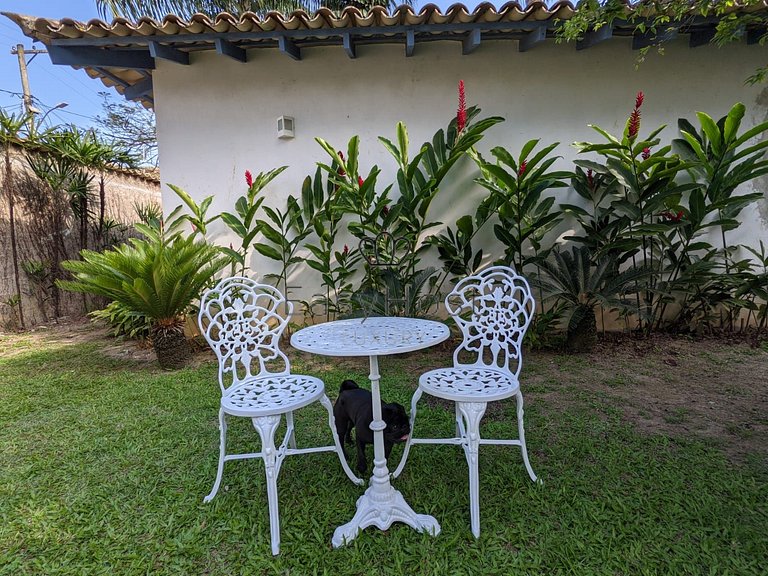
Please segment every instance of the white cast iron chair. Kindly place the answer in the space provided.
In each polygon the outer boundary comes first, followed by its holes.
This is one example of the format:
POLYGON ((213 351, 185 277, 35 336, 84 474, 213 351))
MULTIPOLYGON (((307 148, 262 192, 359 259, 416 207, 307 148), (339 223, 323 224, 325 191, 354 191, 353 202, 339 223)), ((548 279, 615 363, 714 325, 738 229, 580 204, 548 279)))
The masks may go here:
POLYGON ((202 296, 198 320, 202 333, 215 353, 219 362, 218 379, 222 394, 219 413, 220 449, 217 475, 212 491, 204 498, 205 502, 211 501, 218 492, 223 476, 224 463, 231 460, 262 458, 265 464, 269 510, 272 554, 278 555, 280 540, 277 480, 283 460, 288 455, 329 451, 336 452, 348 477, 357 484, 362 485, 363 480, 355 476, 344 458, 334 424, 331 402, 325 394, 324 384, 320 379, 309 376, 291 374, 289 358, 279 349, 279 341, 292 311, 292 306, 276 288, 242 277, 231 277, 222 280, 202 296), (328 412, 333 445, 298 449, 295 442, 293 411, 308 405, 318 400, 328 412), (261 439, 262 452, 239 454, 226 454, 226 415, 250 418, 261 439), (286 434, 280 445, 275 446, 275 434, 284 413, 286 417, 286 434), (269 365, 278 364, 278 371, 271 371, 269 365), (286 310, 286 317, 280 314, 281 306, 286 310))
POLYGON ((478 450, 480 445, 499 444, 520 446, 525 467, 532 481, 538 480, 529 462, 525 440, 523 418, 523 400, 518 379, 522 364, 521 343, 534 314, 535 303, 526 280, 509 267, 495 266, 461 280, 445 300, 446 307, 462 331, 463 340, 454 353, 454 367, 429 371, 422 375, 411 403, 411 426, 412 434, 407 443, 400 463, 394 474, 395 478, 402 472, 412 444, 454 444, 463 447, 469 467, 471 533, 477 538, 480 532, 478 450), (437 439, 413 438, 417 402, 424 393, 455 402, 456 437, 437 439), (519 439, 512 440, 481 439, 479 428, 481 419, 486 409, 487 402, 500 400, 516 396, 519 439))

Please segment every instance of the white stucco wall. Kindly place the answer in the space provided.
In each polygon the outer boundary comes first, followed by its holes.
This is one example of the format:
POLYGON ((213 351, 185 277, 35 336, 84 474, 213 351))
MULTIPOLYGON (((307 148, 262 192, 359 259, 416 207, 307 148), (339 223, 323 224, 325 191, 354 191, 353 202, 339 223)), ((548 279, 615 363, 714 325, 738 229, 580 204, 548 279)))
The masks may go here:
MULTIPOLYGON (((738 100, 747 105, 746 127, 768 119, 768 86, 744 86, 744 79, 765 61, 766 51, 758 46, 734 45, 721 49, 709 46, 689 49, 686 38, 666 46, 665 56, 653 54, 636 70, 637 53, 630 48, 631 39, 614 39, 584 51, 548 40, 526 53, 518 53, 516 41, 485 41, 472 55, 462 56, 459 42, 417 44, 414 57, 405 58, 403 45, 358 46, 358 59, 349 59, 341 47, 305 48, 298 62, 275 50, 252 50, 246 65, 208 51, 192 55, 190 67, 160 60, 153 76, 162 182, 181 186, 197 198, 215 194, 212 211, 232 210, 234 200, 245 192, 244 170, 262 171, 286 164, 290 168, 270 186, 267 203, 282 207, 288 194, 298 195, 304 178, 315 170, 315 162, 329 160, 313 138, 319 135, 341 149, 355 133, 361 137, 361 173, 377 163, 383 172, 378 181, 385 185, 393 180, 394 164, 376 138, 380 135, 393 139, 398 120, 408 124, 413 151, 455 115, 458 80, 465 80, 468 104, 481 106, 484 116, 499 115, 507 119, 487 132, 479 147, 482 152, 501 144, 516 154, 527 139, 541 138, 542 143, 560 141, 561 168, 570 168, 575 154, 569 143, 579 140, 601 140, 586 124, 595 123, 614 133, 621 133, 638 89, 645 92, 641 135, 663 123, 669 126, 661 135, 664 143, 675 137, 678 117, 693 119, 699 109, 719 119, 738 100), (296 118, 296 139, 279 140, 276 131, 276 118, 282 114, 296 118)), ((471 183, 472 171, 467 164, 451 177, 455 190, 447 190, 434 201, 434 210, 451 209, 442 220, 450 222, 465 211, 455 198, 479 197, 484 193, 471 183)), ((729 240, 757 244, 759 238, 768 239, 768 180, 757 182, 767 197, 742 215, 746 222, 729 240)), ((179 203, 171 191, 162 186, 166 212, 179 203)), ((264 258, 254 261, 258 273, 264 270, 264 258)), ((573 194, 563 191, 560 198, 573 202, 573 194)))

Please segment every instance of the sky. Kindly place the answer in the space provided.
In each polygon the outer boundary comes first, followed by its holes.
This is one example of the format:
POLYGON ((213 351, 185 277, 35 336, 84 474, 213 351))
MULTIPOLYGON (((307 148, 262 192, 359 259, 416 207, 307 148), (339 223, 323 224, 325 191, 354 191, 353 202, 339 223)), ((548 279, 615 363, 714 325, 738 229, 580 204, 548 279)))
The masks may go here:
MULTIPOLYGON (((94 117, 102 112, 102 99, 98 92, 109 92, 114 99, 123 98, 113 89, 108 89, 98 80, 90 79, 83 70, 76 70, 66 66, 53 66, 47 54, 39 54, 31 60, 27 56, 30 91, 34 98, 34 105, 44 114, 50 111, 45 118, 45 124, 75 124, 83 128, 90 128, 94 123, 94 117), (67 107, 55 109, 60 103, 66 103, 67 107)), ((33 47, 31 39, 24 36, 16 25, 4 16, 0 16, 0 107, 15 113, 22 112, 21 84, 18 59, 10 50, 18 44, 23 44, 26 49, 33 47)), ((95 0, 0 0, 0 11, 11 12, 56 19, 66 17, 84 21, 99 17, 95 0)), ((432 0, 436 4, 444 9, 454 2, 448 0, 432 0)), ((471 8, 478 4, 479 0, 465 0, 464 4, 471 8)), ((427 2, 417 0, 414 6, 419 7, 427 2)), ((37 48, 44 49, 44 45, 38 44, 37 48)))

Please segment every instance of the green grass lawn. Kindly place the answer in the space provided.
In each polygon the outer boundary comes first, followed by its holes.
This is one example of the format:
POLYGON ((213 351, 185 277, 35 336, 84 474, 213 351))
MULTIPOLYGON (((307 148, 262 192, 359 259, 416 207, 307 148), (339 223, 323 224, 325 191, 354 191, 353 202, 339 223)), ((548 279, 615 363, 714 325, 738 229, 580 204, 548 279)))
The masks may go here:
MULTIPOLYGON (((530 353, 523 373, 527 436, 532 466, 545 484, 530 483, 517 448, 494 446, 481 447, 481 538, 475 541, 469 530, 467 467, 459 447, 415 446, 403 475, 394 483, 416 510, 436 516, 443 529, 438 537, 420 534, 399 523, 386 532, 370 528, 345 548, 333 549, 330 542, 334 528, 352 518, 355 500, 364 490, 349 483, 333 453, 287 458, 280 476, 281 556, 271 556, 266 492, 261 461, 227 463, 222 489, 211 504, 202 503, 215 478, 218 449, 217 412, 219 394, 212 361, 174 374, 158 371, 156 364, 115 358, 105 353, 106 341, 73 342, 7 335, 0 340, 0 575, 182 574, 374 575, 642 574, 766 574, 768 553, 768 477, 763 453, 732 459, 726 445, 701 435, 690 425, 691 412, 673 411, 662 432, 637 425, 618 393, 659 371, 616 353, 614 374, 595 372, 597 358, 530 353), (603 388, 589 385, 596 377, 605 380, 603 388)), ((450 361, 449 349, 381 359, 383 398, 407 405, 419 372, 450 361)), ((363 361, 332 361, 296 354, 294 369, 322 377, 333 400, 341 380, 350 376, 364 383, 367 367, 363 361)), ((693 366, 718 365, 712 374, 722 374, 724 353, 734 366, 743 358, 768 372, 768 351, 741 349, 698 355, 693 344, 677 358, 693 366)), ((416 434, 451 434, 453 413, 443 403, 421 401, 416 434)), ((298 444, 329 440, 325 413, 318 404, 297 413, 298 444)), ((514 401, 490 407, 484 427, 488 434, 511 435, 516 431, 514 401)), ((247 420, 231 418, 229 437, 231 450, 256 450, 259 439, 247 420)))

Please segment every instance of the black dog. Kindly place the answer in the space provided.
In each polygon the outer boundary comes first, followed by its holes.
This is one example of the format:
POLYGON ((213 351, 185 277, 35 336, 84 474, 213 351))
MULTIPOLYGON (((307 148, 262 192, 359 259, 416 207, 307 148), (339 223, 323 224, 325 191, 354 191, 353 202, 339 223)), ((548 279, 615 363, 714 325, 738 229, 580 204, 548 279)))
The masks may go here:
MULTIPOLYGON (((337 433, 345 456, 347 457, 344 443, 352 443, 351 432, 354 426, 355 431, 357 450, 357 470, 361 473, 366 472, 367 464, 365 453, 365 444, 373 444, 373 431, 369 428, 373 418, 372 409, 372 395, 370 391, 360 388, 353 380, 345 380, 341 385, 339 396, 334 406, 334 414, 337 433)), ((397 403, 382 404, 382 417, 386 424, 386 428, 383 432, 386 458, 389 458, 393 444, 407 441, 410 430, 409 420, 404 407, 397 403)))

